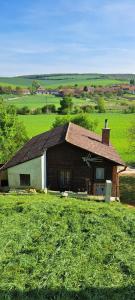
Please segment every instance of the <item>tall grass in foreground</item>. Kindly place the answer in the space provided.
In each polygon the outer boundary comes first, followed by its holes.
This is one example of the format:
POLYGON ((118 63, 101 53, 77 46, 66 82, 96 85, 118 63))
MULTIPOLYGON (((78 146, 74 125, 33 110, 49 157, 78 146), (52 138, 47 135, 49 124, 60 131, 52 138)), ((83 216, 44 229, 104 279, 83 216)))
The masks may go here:
POLYGON ((17 300, 35 299, 76 300, 74 299, 88 300, 97 300, 101 299, 108 300, 134 299, 135 267, 135 216, 134 209, 130 209, 125 207, 120 204, 110 204, 91 202, 72 199, 64 200, 58 197, 49 195, 32 195, 28 196, 0 196, 0 258, 1 262, 0 267, 0 299, 19 299, 17 300))

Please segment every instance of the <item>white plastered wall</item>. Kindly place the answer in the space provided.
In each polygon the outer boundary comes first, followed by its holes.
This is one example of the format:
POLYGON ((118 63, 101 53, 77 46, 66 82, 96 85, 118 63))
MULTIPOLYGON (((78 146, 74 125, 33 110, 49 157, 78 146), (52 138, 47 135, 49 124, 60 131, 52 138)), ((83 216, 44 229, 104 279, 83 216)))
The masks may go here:
POLYGON ((15 166, 8 169, 8 178, 9 186, 11 189, 16 188, 22 188, 24 187, 20 186, 20 174, 30 174, 30 187, 32 187, 36 189, 45 189, 46 187, 46 151, 42 156, 15 166))

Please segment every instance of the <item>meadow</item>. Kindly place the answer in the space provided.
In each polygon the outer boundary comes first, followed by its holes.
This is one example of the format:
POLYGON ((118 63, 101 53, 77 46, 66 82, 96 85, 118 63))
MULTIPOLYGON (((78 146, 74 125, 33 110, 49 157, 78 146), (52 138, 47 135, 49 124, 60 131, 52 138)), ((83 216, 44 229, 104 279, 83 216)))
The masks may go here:
POLYGON ((66 200, 54 195, 48 195, 39 194, 35 195, 10 195, 0 196, 0 223, 1 227, 0 234, 0 272, 1 276, 0 281, 0 299, 5 300, 53 300, 51 299, 60 300, 104 300, 133 300, 135 293, 135 254, 135 216, 134 209, 118 203, 100 203, 69 198, 66 200))
MULTIPOLYGON (((96 129, 96 132, 100 134, 102 129, 104 125, 104 120, 107 118, 109 122, 109 126, 111 129, 111 141, 114 146, 123 159, 123 160, 129 164, 135 164, 135 154, 131 149, 129 142, 128 134, 128 130, 132 123, 135 118, 135 114, 105 113, 100 114, 96 113, 92 113, 88 115, 91 121, 96 120, 98 121, 98 125, 96 129)), ((20 120, 24 123, 28 133, 28 136, 31 137, 45 131, 50 129, 56 117, 56 115, 50 115, 44 114, 46 115, 32 115, 18 116, 20 120)))
MULTIPOLYGON (((29 107, 31 109, 42 107, 45 105, 50 104, 54 104, 57 109, 60 105, 60 101, 61 99, 60 97, 56 97, 52 95, 37 95, 19 96, 14 96, 13 98, 13 94, 10 98, 10 95, 4 95, 4 100, 9 104, 15 105, 17 108, 21 108, 25 106, 29 107)), ((80 99, 73 97, 73 101, 74 105, 80 105, 85 103, 83 99, 80 99)), ((2 96, 3 98, 3 95, 2 96)))
POLYGON ((49 88, 55 88, 59 86, 74 86, 76 83, 78 86, 93 85, 99 85, 106 86, 114 84, 127 83, 129 80, 128 76, 123 78, 118 76, 118 78, 114 75, 111 76, 96 74, 54 74, 50 75, 46 74, 46 75, 25 76, 15 77, 0 77, 0 86, 9 86, 9 85, 13 87, 17 86, 24 87, 29 87, 32 85, 32 81, 36 79, 39 83, 41 86, 49 88))

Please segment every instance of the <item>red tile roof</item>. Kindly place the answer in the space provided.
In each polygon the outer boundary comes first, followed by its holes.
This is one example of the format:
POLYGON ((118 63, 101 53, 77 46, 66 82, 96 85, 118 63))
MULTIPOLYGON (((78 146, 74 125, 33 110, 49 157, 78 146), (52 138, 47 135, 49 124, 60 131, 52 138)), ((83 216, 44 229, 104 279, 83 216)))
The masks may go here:
POLYGON ((61 143, 66 142, 100 156, 109 160, 119 165, 125 165, 118 154, 112 146, 113 145, 106 145, 102 143, 102 137, 93 132, 72 123, 70 123, 58 127, 34 137, 29 141, 16 153, 14 157, 5 164, 1 169, 6 169, 27 161, 31 160, 38 157, 42 156, 45 150, 50 148, 61 143))

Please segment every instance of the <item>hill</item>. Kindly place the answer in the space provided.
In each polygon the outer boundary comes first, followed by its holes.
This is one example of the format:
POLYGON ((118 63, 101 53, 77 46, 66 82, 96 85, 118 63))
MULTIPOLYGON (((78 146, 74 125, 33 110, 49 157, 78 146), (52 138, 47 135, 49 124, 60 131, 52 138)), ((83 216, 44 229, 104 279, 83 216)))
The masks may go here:
POLYGON ((22 87, 26 87, 31 86, 33 80, 37 80, 41 86, 49 87, 51 88, 55 88, 59 86, 72 86, 76 84, 79 86, 90 85, 97 85, 106 86, 114 84, 127 83, 129 82, 131 78, 135 78, 135 74, 91 74, 93 73, 87 74, 78 74, 74 73, 76 74, 54 74, 28 75, 12 77, 0 77, 0 85, 10 85, 13 87, 17 85, 21 86, 22 87))
POLYGON ((135 223, 135 216, 134 209, 129 208, 118 203, 111 204, 91 202, 73 199, 64 200, 54 195, 39 195, 18 196, 16 195, 0 196, 0 220, 1 224, 0 243, 1 274, 0 285, 0 299, 17 299, 21 300, 32 299, 41 300, 45 299, 66 300, 82 299, 89 300, 109 300, 134 299, 134 295, 135 289, 134 285, 135 263, 134 251, 135 223))

